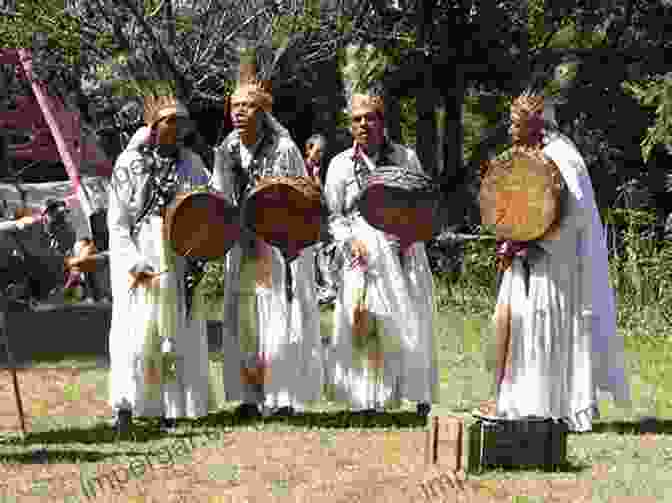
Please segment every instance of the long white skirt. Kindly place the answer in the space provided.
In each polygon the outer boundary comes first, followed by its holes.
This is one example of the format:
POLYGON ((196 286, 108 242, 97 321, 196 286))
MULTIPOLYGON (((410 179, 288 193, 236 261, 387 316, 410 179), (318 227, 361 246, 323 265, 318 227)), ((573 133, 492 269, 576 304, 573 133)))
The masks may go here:
POLYGON ((363 285, 363 276, 361 271, 344 266, 342 270, 342 284, 337 296, 334 317, 334 335, 327 365, 333 382, 331 393, 336 401, 348 401, 353 410, 370 408, 395 407, 401 399, 430 403, 438 401, 438 368, 435 350, 433 286, 432 278, 423 244, 417 243, 410 247, 401 264, 396 247, 383 234, 359 219, 355 235, 365 243, 369 252, 369 283, 366 303, 375 327, 371 337, 364 343, 352 339, 353 313, 358 294, 363 285))
POLYGON ((524 275, 523 265, 520 259, 515 259, 510 269, 504 273, 497 304, 509 304, 511 308, 511 320, 510 365, 506 368, 497 403, 498 413, 513 419, 531 415, 566 419, 573 431, 585 431, 590 429, 597 410, 592 381, 591 324, 590 316, 581 312, 581 291, 579 269, 545 253, 530 268, 529 296, 525 296, 524 275))
MULTIPOLYGON (((158 289, 150 290, 140 286, 135 292, 129 292, 128 275, 125 264, 116 263, 112 254, 111 267, 113 294, 113 309, 109 343, 111 365, 109 404, 115 408, 131 408, 136 416, 198 417, 208 415, 208 356, 207 321, 188 321, 184 315, 183 282, 184 260, 176 259, 175 269, 161 276, 161 289, 175 293, 173 308, 176 312, 167 334, 173 337, 175 345, 174 350, 178 358, 177 378, 167 378, 151 370, 161 349, 156 326, 162 316, 159 307, 158 289), (147 347, 155 342, 151 357, 147 347)), ((146 244, 145 256, 152 258, 155 271, 162 271, 163 261, 152 254, 149 249, 155 247, 156 242, 150 239, 161 235, 161 219, 156 219, 143 228, 139 242, 146 244)))

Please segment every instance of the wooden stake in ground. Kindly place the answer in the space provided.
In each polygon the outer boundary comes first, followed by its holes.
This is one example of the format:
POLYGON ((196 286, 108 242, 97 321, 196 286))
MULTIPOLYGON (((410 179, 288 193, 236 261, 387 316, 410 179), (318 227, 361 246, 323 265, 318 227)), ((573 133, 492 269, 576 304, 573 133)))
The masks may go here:
POLYGON ((426 444, 426 453, 425 460, 427 465, 437 465, 449 477, 455 488, 461 489, 463 477, 462 462, 464 424, 461 418, 452 416, 439 418, 440 417, 434 416, 427 431, 426 444))
POLYGON ((8 326, 8 305, 7 300, 3 298, 0 302, 0 344, 4 345, 8 363, 12 376, 15 395, 22 433, 24 440, 26 435, 25 420, 20 394, 15 362, 9 345, 8 326))

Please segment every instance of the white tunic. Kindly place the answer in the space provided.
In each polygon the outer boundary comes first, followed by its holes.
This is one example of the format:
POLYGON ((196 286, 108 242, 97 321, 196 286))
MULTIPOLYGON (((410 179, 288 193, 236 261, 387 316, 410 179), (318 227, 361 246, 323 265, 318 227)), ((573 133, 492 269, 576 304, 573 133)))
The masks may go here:
MULTIPOLYGON (((291 306, 287 305, 286 291, 285 262, 279 249, 271 247, 271 288, 255 286, 255 262, 243 257, 241 245, 236 245, 228 254, 226 260, 226 302, 223 320, 224 382, 227 399, 254 403, 263 401, 268 408, 290 406, 301 409, 309 402, 319 400, 322 386, 322 370, 319 315, 314 280, 314 247, 305 248, 291 264, 293 295, 291 306), (242 383, 240 377, 240 367, 254 367, 253 360, 262 352, 270 369, 270 379, 264 382, 262 391, 254 385, 242 383)), ((260 163, 262 176, 306 176, 305 166, 299 150, 289 136, 280 135, 274 150, 270 147, 255 153, 255 160, 260 163)), ((240 147, 242 170, 248 170, 253 155, 240 143, 239 135, 235 131, 216 149, 213 186, 224 193, 234 205, 241 203, 234 198, 235 179, 233 168, 234 161, 229 149, 240 147)))
MULTIPOLYGON (((154 215, 145 218, 135 236, 131 237, 130 230, 142 206, 141 194, 148 177, 142 157, 137 150, 125 150, 117 160, 109 191, 108 218, 113 309, 109 345, 111 363, 109 404, 113 407, 131 407, 138 416, 196 417, 208 415, 208 353, 206 321, 187 321, 184 294, 185 259, 167 255, 162 234, 162 217, 154 215), (161 352, 161 337, 174 337, 175 351, 182 360, 177 379, 152 377, 148 379, 147 367, 156 363, 156 354, 161 352), (166 269, 170 270, 161 276, 160 289, 139 287, 133 292, 129 292, 129 272, 133 270, 149 270, 162 273, 166 269)), ((189 149, 182 149, 178 169, 180 176, 180 190, 189 191, 192 186, 208 184, 208 174, 201 159, 189 149)))
MULTIPOLYGON (((334 386, 335 399, 350 401, 352 410, 392 406, 402 398, 420 402, 438 402, 438 369, 435 349, 433 283, 424 243, 415 243, 408 248, 402 266, 394 240, 369 225, 359 214, 354 203, 360 189, 355 174, 352 148, 338 155, 330 162, 325 189, 330 212, 330 231, 339 247, 344 263, 340 273, 340 285, 335 305, 333 347, 330 351, 328 366, 334 386), (369 255, 369 285, 366 303, 368 310, 377 321, 379 338, 376 347, 359 348, 357 343, 353 348, 352 329, 356 296, 364 281, 361 271, 351 268, 348 244, 355 238, 365 242, 369 255), (371 357, 373 353, 382 353, 383 367, 371 357)), ((394 144, 393 164, 409 170, 423 172, 416 154, 410 149, 394 144)))
POLYGON ((568 139, 562 135, 550 133, 544 151, 559 167, 569 189, 567 209, 557 237, 537 242, 544 251, 531 263, 529 293, 525 295, 523 266, 520 258, 515 258, 510 269, 504 273, 498 296, 498 304, 511 305, 511 365, 506 369, 497 403, 498 413, 513 419, 530 415, 566 419, 574 431, 589 431, 597 411, 596 389, 610 392, 619 400, 628 400, 629 396, 623 368, 623 342, 616 337, 613 292, 608 283, 606 247, 589 176, 582 158, 568 139))

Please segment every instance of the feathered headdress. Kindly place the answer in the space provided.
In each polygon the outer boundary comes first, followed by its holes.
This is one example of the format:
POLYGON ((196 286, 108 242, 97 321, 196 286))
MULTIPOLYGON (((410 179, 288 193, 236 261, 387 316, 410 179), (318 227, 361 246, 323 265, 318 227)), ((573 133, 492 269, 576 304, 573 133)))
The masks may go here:
POLYGON ((374 96, 367 94, 359 94, 353 94, 351 102, 351 111, 360 108, 370 108, 384 116, 384 100, 382 96, 374 96))
POLYGON ((189 118, 188 109, 173 96, 167 95, 159 96, 153 95, 145 96, 144 105, 144 120, 146 125, 150 127, 154 126, 157 122, 166 117, 172 116, 189 118))
POLYGON ((369 108, 383 115, 385 110, 384 89, 379 83, 373 83, 365 88, 357 87, 353 88, 353 93, 350 102, 350 108, 351 112, 356 109, 361 108, 369 108))

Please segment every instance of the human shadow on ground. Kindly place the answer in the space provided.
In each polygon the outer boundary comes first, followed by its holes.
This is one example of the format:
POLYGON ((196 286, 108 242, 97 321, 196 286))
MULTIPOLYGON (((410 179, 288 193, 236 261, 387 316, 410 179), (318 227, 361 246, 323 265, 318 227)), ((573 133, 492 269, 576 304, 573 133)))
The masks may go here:
POLYGON ((72 463, 99 462, 112 456, 131 455, 131 453, 112 452, 108 453, 102 452, 98 450, 70 449, 42 449, 32 448, 29 451, 4 454, 0 455, 0 465, 50 464, 63 463, 72 463))
POLYGON ((576 474, 584 472, 591 469, 591 465, 584 463, 575 463, 568 461, 552 468, 547 469, 543 467, 535 465, 503 466, 493 466, 495 465, 480 467, 469 467, 468 472, 471 475, 475 475, 479 477, 490 473, 499 471, 503 472, 512 473, 528 472, 532 471, 537 472, 557 473, 576 474))
POLYGON ((205 432, 188 429, 184 431, 179 430, 169 431, 161 428, 157 418, 134 418, 133 426, 128 435, 119 436, 111 424, 99 423, 90 427, 53 427, 46 431, 28 432, 23 440, 20 436, 4 437, 0 436, 0 448, 4 446, 13 446, 43 444, 70 444, 74 443, 87 445, 94 444, 106 444, 117 443, 121 441, 129 441, 137 443, 145 443, 167 438, 177 439, 201 436, 205 432))
MULTIPOLYGON (((221 432, 194 430, 189 427, 172 432, 162 431, 155 425, 135 425, 131 433, 119 438, 111 428, 70 429, 28 434, 25 439, 17 438, 10 440, 0 438, 0 447, 11 447, 15 452, 0 453, 0 465, 97 462, 107 458, 124 456, 131 457, 146 456, 166 457, 169 451, 178 451, 175 447, 179 441, 182 446, 182 452, 189 452, 195 448, 210 445, 215 441, 224 439, 221 432), (124 441, 135 444, 162 439, 171 439, 170 445, 164 443, 147 451, 131 449, 121 450, 96 450, 58 447, 53 444, 83 443, 88 444, 114 443, 124 441), (206 441, 196 442, 192 437, 203 437, 207 437, 206 441)), ((234 443, 230 438, 219 446, 234 443)))
POLYGON ((307 412, 288 417, 273 417, 253 419, 243 419, 237 416, 234 411, 224 410, 195 420, 187 419, 179 419, 174 430, 161 429, 158 418, 148 418, 138 417, 133 419, 133 426, 128 435, 120 437, 110 424, 100 423, 90 427, 55 427, 46 431, 28 432, 24 440, 18 435, 4 437, 0 436, 0 448, 8 446, 20 446, 66 444, 111 444, 123 441, 138 443, 146 443, 167 438, 175 440, 201 436, 207 432, 204 428, 231 428, 255 426, 263 429, 263 426, 276 424, 308 429, 319 428, 351 429, 368 428, 424 428, 427 423, 426 418, 421 418, 412 412, 355 413, 346 411, 330 412, 307 412))
POLYGON ((659 434, 672 435, 672 419, 666 419, 651 417, 633 421, 616 421, 594 422, 592 432, 587 433, 600 433, 637 434, 659 434))
POLYGON ((375 412, 371 411, 357 412, 346 411, 320 412, 308 411, 288 417, 262 417, 254 419, 243 419, 239 417, 232 411, 227 411, 218 412, 195 421, 198 424, 219 427, 233 427, 254 424, 284 424, 295 427, 316 428, 338 428, 342 429, 357 428, 424 428, 427 424, 427 418, 420 417, 413 411, 383 412, 375 412))

